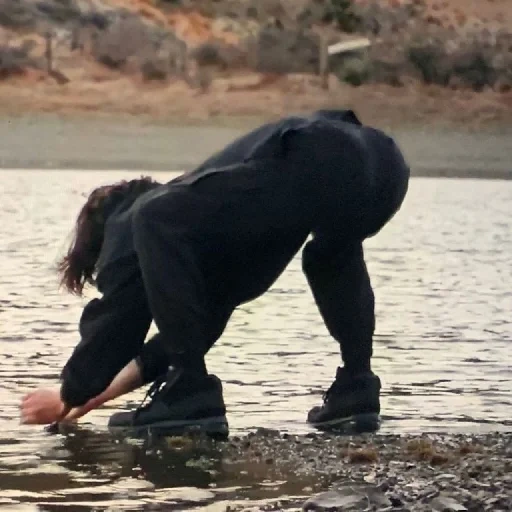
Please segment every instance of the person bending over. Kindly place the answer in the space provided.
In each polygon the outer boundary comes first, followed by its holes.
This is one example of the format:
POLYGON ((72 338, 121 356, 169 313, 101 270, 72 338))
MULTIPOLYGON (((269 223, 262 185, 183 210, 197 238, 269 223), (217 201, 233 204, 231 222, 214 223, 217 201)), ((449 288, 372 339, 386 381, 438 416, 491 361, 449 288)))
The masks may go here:
POLYGON ((109 428, 177 432, 194 426, 212 434, 228 432, 221 380, 206 371, 205 355, 221 336, 235 308, 264 295, 302 247, 302 267, 320 313, 331 336, 339 343, 342 361, 321 405, 310 410, 306 421, 319 429, 337 428, 346 423, 379 419, 381 381, 371 368, 372 342, 375 327, 374 296, 363 252, 363 241, 379 232, 399 210, 407 193, 410 170, 394 140, 383 132, 362 124, 352 110, 319 111, 307 116, 290 116, 264 125, 239 138, 192 171, 163 184, 144 177, 94 189, 77 217, 74 241, 60 265, 61 281, 69 291, 80 295, 87 284, 95 285, 101 296, 87 303, 79 322, 80 341, 62 371, 60 390, 38 390, 25 396, 21 405, 22 423, 44 424, 75 419, 109 401, 150 382, 150 402, 132 411, 112 414, 109 428), (153 319, 159 332, 144 343, 153 319))

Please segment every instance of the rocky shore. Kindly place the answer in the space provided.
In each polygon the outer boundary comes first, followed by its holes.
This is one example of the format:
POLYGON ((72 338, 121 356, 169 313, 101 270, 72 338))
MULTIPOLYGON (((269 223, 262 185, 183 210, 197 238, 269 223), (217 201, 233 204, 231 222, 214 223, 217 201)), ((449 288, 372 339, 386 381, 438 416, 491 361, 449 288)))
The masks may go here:
MULTIPOLYGON (((274 498, 268 498, 264 490, 237 500, 238 491, 226 494, 221 485, 210 486, 213 494, 196 502, 194 510, 224 510, 228 512, 247 512, 284 510, 337 511, 371 510, 376 511, 503 512, 512 510, 512 436, 508 432, 487 434, 369 435, 342 437, 326 434, 289 435, 266 429, 260 429, 245 436, 231 438, 228 442, 217 444, 215 450, 221 454, 224 471, 230 469, 253 477, 256 473, 265 483, 262 488, 273 489, 274 498), (225 508, 220 508, 219 503, 225 503, 225 508)), ((187 438, 170 438, 164 451, 197 454, 189 459, 187 465, 209 469, 208 442, 187 438)))
POLYGON ((458 0, 268 0, 255 7, 251 1, 214 1, 123 0, 0 0, 0 86, 1 110, 8 113, 47 112, 147 116, 151 117, 204 119, 219 116, 265 116, 336 105, 355 107, 363 104, 375 122, 383 120, 420 122, 434 118, 462 123, 510 122, 512 118, 512 8, 500 0, 484 0, 470 5, 458 0), (329 78, 321 77, 322 50, 328 45, 363 36, 371 42, 368 50, 329 58, 329 78))

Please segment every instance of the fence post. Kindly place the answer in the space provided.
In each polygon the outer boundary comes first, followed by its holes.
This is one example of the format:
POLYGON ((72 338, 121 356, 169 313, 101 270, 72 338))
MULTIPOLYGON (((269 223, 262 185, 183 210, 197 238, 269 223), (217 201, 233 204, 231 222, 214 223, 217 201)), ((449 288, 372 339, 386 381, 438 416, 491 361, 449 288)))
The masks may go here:
POLYGON ((189 53, 187 44, 183 41, 179 41, 183 44, 179 44, 179 51, 177 59, 178 61, 177 66, 179 74, 187 80, 188 80, 189 71, 189 67, 188 54, 189 53))
POLYGON ((259 62, 258 39, 259 39, 256 35, 251 33, 248 37, 247 43, 248 59, 248 65, 250 69, 254 71, 257 70, 259 62))
POLYGON ((53 46, 52 35, 51 31, 47 31, 45 34, 45 41, 46 45, 45 50, 45 55, 47 67, 47 72, 50 73, 53 71, 53 46))
POLYGON ((83 52, 83 45, 81 39, 81 28, 77 25, 79 24, 75 24, 72 28, 71 32, 70 47, 71 51, 80 50, 81 55, 83 52))
POLYGON ((319 51, 320 51, 319 58, 319 72, 321 79, 321 84, 322 88, 327 90, 329 87, 329 64, 328 45, 327 38, 322 34, 320 34, 320 40, 319 51))

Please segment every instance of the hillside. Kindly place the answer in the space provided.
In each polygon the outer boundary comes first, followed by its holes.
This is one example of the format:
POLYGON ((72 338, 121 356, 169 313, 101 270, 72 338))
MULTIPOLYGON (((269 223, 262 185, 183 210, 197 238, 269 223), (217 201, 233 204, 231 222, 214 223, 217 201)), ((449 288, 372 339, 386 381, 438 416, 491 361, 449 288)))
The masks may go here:
POLYGON ((284 112, 336 105, 352 106, 376 123, 393 122, 453 121, 466 123, 509 122, 512 116, 512 2, 505 0, 263 0, 256 5, 248 0, 191 1, 181 0, 0 0, 0 98, 3 111, 10 114, 43 111, 70 113, 147 115, 154 118, 182 118, 205 119, 217 116, 275 116, 284 112), (319 74, 322 45, 365 36, 372 42, 369 51, 330 60, 330 74, 325 81, 319 74))

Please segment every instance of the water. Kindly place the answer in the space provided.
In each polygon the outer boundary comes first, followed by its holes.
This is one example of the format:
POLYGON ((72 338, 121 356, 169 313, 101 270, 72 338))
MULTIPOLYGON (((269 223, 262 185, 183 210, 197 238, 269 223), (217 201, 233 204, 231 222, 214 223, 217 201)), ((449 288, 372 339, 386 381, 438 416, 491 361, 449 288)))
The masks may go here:
MULTIPOLYGON (((52 267, 63 250, 83 194, 95 186, 127 176, 117 172, 27 171, 19 172, 0 171, 1 214, 0 235, 0 398, 0 505, 25 503, 23 510, 59 510, 59 503, 66 501, 66 510, 141 509, 167 503, 165 510, 182 510, 187 507, 184 497, 203 505, 236 496, 249 497, 297 493, 293 482, 267 487, 268 474, 254 465, 245 473, 223 466, 219 454, 208 454, 216 470, 187 465, 189 459, 152 453, 132 442, 115 442, 104 429, 110 413, 127 403, 123 398, 85 417, 85 427, 69 436, 50 436, 37 427, 20 426, 18 406, 22 396, 32 388, 56 385, 59 372, 77 341, 77 323, 85 301, 59 292, 52 267)), ((413 179, 404 209, 380 235, 366 243, 366 254, 376 293, 378 322, 375 343, 374 368, 383 379, 383 432, 511 430, 511 322, 512 232, 510 225, 512 182, 479 180, 413 179)), ((338 360, 337 345, 327 334, 300 269, 300 261, 297 257, 268 294, 236 312, 225 334, 208 356, 209 368, 223 379, 233 435, 261 426, 293 432, 308 432, 305 420, 308 409, 321 401, 321 394, 331 382, 338 360)), ((129 395, 128 404, 135 404, 144 396, 142 391, 129 395)), ((165 180, 172 175, 154 173, 155 178, 165 180)))

